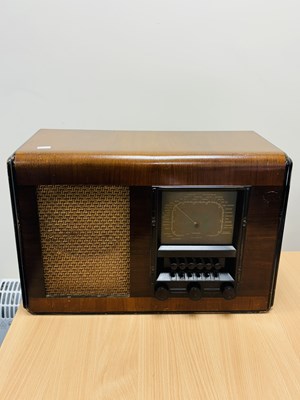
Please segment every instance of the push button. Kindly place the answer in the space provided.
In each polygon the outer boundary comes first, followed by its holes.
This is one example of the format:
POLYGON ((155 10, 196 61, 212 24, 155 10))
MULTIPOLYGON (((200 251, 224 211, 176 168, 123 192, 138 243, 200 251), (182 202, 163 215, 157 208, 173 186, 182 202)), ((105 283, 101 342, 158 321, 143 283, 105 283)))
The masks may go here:
POLYGON ((170 258, 170 267, 172 270, 176 270, 178 266, 176 258, 170 258))
POLYGON ((214 268, 217 270, 221 269, 222 266, 221 263, 220 263, 218 258, 213 258, 212 261, 214 268))
POLYGON ((179 258, 179 268, 182 270, 184 270, 186 266, 185 259, 183 258, 179 258))
POLYGON ((195 263, 193 258, 187 258, 188 268, 190 269, 194 269, 195 267, 195 263))
POLYGON ((205 264, 205 268, 208 270, 211 270, 212 266, 211 260, 209 258, 205 258, 204 260, 205 264))
POLYGON ((202 270, 204 266, 203 259, 199 258, 198 259, 197 257, 196 262, 197 269, 202 270))

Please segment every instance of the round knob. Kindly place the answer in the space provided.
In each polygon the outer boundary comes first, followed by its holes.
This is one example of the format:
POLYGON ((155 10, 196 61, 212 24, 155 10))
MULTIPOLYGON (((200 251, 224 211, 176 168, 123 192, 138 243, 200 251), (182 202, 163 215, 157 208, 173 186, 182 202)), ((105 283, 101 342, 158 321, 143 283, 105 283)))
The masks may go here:
POLYGON ((157 287, 155 291, 155 297, 159 300, 164 301, 162 300, 167 300, 169 297, 169 290, 167 286, 165 285, 161 285, 157 287))
POLYGON ((234 299, 236 295, 234 287, 232 285, 226 284, 226 286, 225 284, 221 290, 224 298, 224 299, 229 300, 234 299))
POLYGON ((195 301, 200 299, 202 297, 201 290, 201 289, 199 285, 198 285, 193 284, 188 287, 188 295, 190 299, 195 301))

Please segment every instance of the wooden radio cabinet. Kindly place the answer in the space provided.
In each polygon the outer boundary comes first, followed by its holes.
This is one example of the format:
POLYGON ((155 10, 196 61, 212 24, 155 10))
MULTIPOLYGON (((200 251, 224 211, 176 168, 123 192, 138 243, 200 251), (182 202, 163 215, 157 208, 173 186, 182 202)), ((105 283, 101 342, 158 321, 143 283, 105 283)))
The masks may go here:
POLYGON ((168 132, 41 130, 15 152, 8 162, 8 166, 24 306, 33 313, 111 313, 134 312, 225 312, 266 311, 273 303, 288 195, 292 163, 286 154, 254 132, 168 132))

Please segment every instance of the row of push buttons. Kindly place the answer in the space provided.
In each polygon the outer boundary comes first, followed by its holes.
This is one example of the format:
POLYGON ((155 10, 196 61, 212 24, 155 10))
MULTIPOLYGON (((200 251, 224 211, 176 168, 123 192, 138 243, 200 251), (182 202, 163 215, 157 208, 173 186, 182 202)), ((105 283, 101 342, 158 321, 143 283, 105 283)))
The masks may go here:
POLYGON ((195 281, 199 282, 200 281, 205 282, 209 281, 232 282, 234 281, 233 277, 227 272, 219 272, 215 271, 211 272, 198 272, 200 271, 192 272, 189 271, 185 272, 181 271, 177 273, 172 271, 171 273, 167 272, 161 272, 157 278, 157 282, 168 282, 168 283, 176 281, 180 282, 181 281, 186 281, 190 282, 195 281))
POLYGON ((203 269, 208 270, 208 271, 213 269, 218 270, 222 269, 222 264, 218 258, 196 258, 186 257, 188 258, 181 257, 177 258, 173 257, 169 259, 170 264, 170 268, 174 271, 178 269, 183 270, 187 269, 194 270, 194 269, 203 270, 203 269))
POLYGON ((186 272, 182 272, 176 273, 172 271, 170 274, 171 281, 172 280, 178 280, 201 279, 205 279, 214 280, 219 278, 219 272, 215 271, 211 272, 207 272, 201 273, 197 271, 198 272, 193 273, 189 271, 185 273, 186 272))

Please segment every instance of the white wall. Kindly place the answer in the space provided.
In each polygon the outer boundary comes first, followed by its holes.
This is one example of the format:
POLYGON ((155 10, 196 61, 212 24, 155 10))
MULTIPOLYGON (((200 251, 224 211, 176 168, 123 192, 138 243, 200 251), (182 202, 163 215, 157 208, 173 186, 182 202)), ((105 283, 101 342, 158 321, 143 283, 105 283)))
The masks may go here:
POLYGON ((299 197, 300 168, 297 162, 299 154, 300 106, 300 1, 254 0, 148 0, 0 0, 0 122, 1 144, 0 185, 1 189, 0 206, 0 277, 16 277, 18 273, 6 172, 6 158, 24 141, 39 128, 202 130, 255 130, 284 150, 294 159, 293 180, 285 233, 284 250, 300 250, 298 239, 299 214, 297 208, 299 197))

